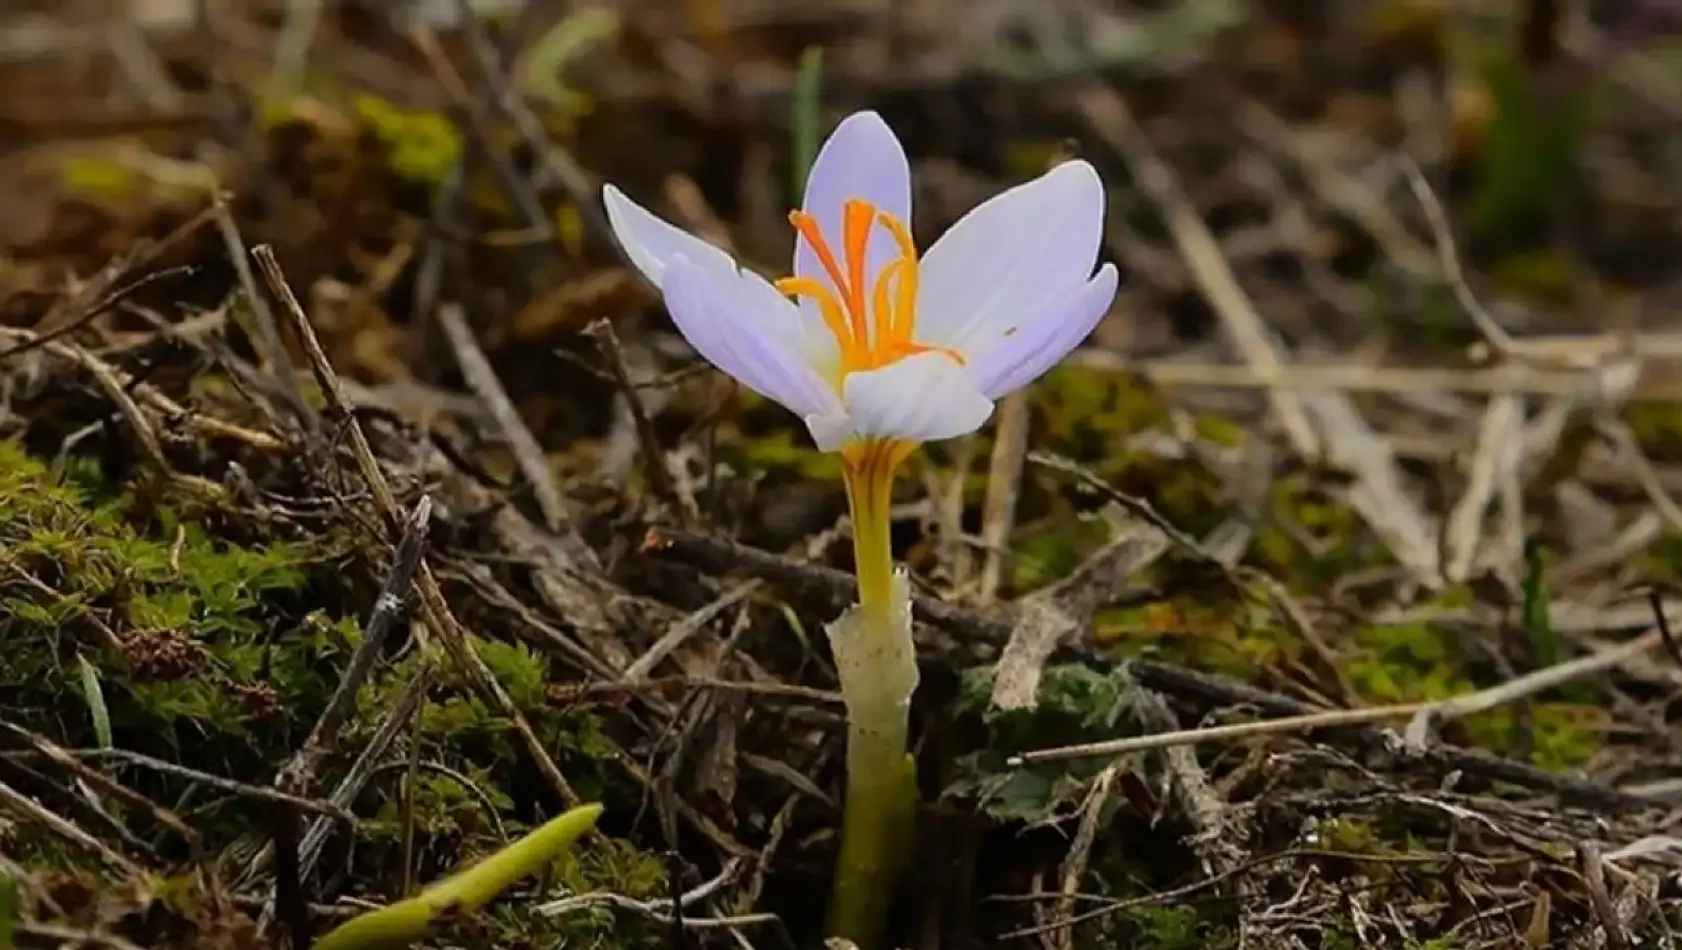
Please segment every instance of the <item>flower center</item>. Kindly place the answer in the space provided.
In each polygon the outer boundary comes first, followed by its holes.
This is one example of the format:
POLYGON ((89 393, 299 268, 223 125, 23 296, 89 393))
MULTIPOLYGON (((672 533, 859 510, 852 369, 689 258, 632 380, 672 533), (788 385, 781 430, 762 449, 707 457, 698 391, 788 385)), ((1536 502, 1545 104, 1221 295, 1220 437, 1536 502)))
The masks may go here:
POLYGON ((824 324, 837 341, 840 357, 837 386, 847 373, 882 368, 909 356, 929 351, 945 353, 962 365, 963 355, 949 348, 924 344, 914 341, 919 270, 916 249, 908 228, 898 218, 863 200, 850 198, 844 205, 841 241, 843 254, 838 258, 812 215, 799 209, 791 212, 788 220, 809 245, 829 281, 812 276, 793 276, 777 281, 776 288, 793 297, 809 297, 818 305, 824 324), (898 255, 884 267, 871 284, 867 266, 869 242, 878 224, 887 231, 897 245, 898 255))

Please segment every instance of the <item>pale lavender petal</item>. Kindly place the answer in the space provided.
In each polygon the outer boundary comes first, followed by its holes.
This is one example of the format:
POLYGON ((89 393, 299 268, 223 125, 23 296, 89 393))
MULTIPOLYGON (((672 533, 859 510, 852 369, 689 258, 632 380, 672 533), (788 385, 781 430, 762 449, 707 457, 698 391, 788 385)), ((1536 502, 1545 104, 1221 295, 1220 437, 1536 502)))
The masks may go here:
MULTIPOLYGON (((911 186, 909 165, 901 143, 884 121, 875 111, 860 111, 840 122, 819 150, 807 179, 802 209, 813 216, 839 265, 845 269, 842 225, 844 204, 850 199, 862 199, 910 226, 911 186)), ((899 254, 887 230, 875 226, 867 253, 867 293, 884 267, 899 254)), ((796 243, 793 271, 798 276, 817 278, 828 287, 830 280, 805 239, 799 238, 796 243)))
POLYGON ((804 420, 818 450, 826 453, 839 451, 859 436, 855 431, 852 418, 843 410, 831 413, 807 415, 804 420))
POLYGON ((917 341, 954 348, 966 354, 984 352, 1011 333, 1029 331, 1022 323, 1034 317, 1038 306, 1077 291, 1091 278, 1102 240, 1106 198, 1103 185, 1094 168, 1084 160, 1063 163, 1035 180, 1010 188, 971 210, 931 247, 923 259, 920 274, 916 332, 917 341))
POLYGON ((1024 312, 1016 332, 995 341, 986 349, 972 352, 967 368, 976 389, 994 400, 1033 382, 1059 362, 1088 336, 1111 308, 1118 288, 1118 273, 1113 264, 1105 263, 1085 286, 1024 312))
POLYGON ((603 187, 603 203, 613 233, 632 263, 655 288, 663 289, 665 265, 674 257, 683 256, 695 262, 730 263, 729 255, 721 249, 661 219, 632 200, 612 184, 603 187))
POLYGON ((777 346, 801 352, 824 373, 830 373, 838 360, 838 345, 817 312, 797 311, 774 286, 752 274, 752 280, 743 277, 736 262, 723 250, 667 222, 637 204, 611 184, 603 188, 604 205, 614 234, 634 265, 658 289, 664 291, 665 272, 670 261, 683 256, 711 276, 717 284, 734 288, 733 292, 742 295, 742 306, 732 320, 749 323, 756 333, 770 335, 777 346))
POLYGON ((678 256, 664 263, 664 295, 668 310, 681 333, 701 356, 751 390, 804 416, 832 414, 839 411, 839 397, 799 349, 790 345, 790 335, 764 332, 768 326, 798 326, 800 318, 797 308, 752 272, 736 270, 727 260, 725 271, 678 256))
POLYGON ((848 374, 843 385, 845 405, 856 436, 904 439, 919 442, 942 440, 974 432, 986 422, 993 410, 993 401, 977 390, 968 374, 951 357, 930 351, 905 358, 880 369, 848 374))

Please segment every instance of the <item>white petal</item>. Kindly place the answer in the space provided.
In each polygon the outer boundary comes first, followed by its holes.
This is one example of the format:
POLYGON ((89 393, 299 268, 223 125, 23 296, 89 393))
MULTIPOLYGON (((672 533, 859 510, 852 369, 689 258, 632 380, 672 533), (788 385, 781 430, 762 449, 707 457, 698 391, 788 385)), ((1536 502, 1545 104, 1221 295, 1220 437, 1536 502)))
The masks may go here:
POLYGON ((898 438, 919 442, 943 440, 978 430, 993 412, 993 402, 976 389, 965 370, 945 354, 927 352, 904 358, 881 369, 847 374, 843 387, 844 400, 856 436, 898 438))
POLYGON ((825 453, 838 451, 856 436, 852 419, 844 410, 832 413, 808 415, 804 419, 817 449, 825 453))
POLYGON ((729 255, 721 249, 665 221, 633 201, 615 186, 610 184, 603 187, 603 200, 608 220, 616 238, 632 263, 655 288, 663 290, 665 267, 674 257, 683 256, 698 264, 730 262, 729 255))
POLYGON ((1117 292, 1118 274, 1113 264, 1105 263, 1096 276, 1084 286, 1058 300, 1023 314, 1017 332, 972 351, 967 367, 977 389, 992 399, 997 399, 1036 380, 1059 362, 1088 336, 1109 310, 1117 292))
MULTIPOLYGON (((839 265, 844 268, 843 233, 844 206, 849 199, 862 199, 909 226, 911 211, 911 179, 907 157, 898 139, 877 112, 867 110, 852 114, 839 123, 820 148, 807 177, 802 209, 813 216, 839 265)), ((866 255, 865 282, 867 295, 885 266, 899 255, 898 249, 887 229, 873 223, 866 255)), ((793 265, 794 275, 816 278, 828 287, 832 282, 804 238, 797 237, 793 265)), ((815 304, 803 298, 801 306, 816 313, 815 304)))
POLYGON ((929 249, 921 265, 916 332, 917 341, 952 348, 967 354, 985 350, 1049 301, 1060 300, 1084 285, 1093 273, 1103 235, 1105 196, 1102 182, 1091 164, 1078 160, 1063 163, 1034 180, 1006 190, 971 210, 929 249))
POLYGON ((664 264, 664 293, 668 310, 680 331, 702 357, 755 392, 804 416, 832 414, 841 409, 837 395, 789 334, 766 332, 771 326, 799 327, 799 310, 755 274, 738 270, 726 259, 724 268, 700 265, 680 255, 664 264))
POLYGON ((776 343, 783 348, 799 350, 827 376, 839 357, 837 343, 817 312, 793 309, 784 296, 766 281, 739 268, 736 262, 723 250, 663 220, 634 202, 613 185, 603 186, 604 205, 612 230, 633 264, 658 290, 665 291, 666 271, 670 261, 681 256, 702 269, 721 285, 733 285, 732 294, 740 294, 745 307, 738 318, 752 322, 759 332, 776 337, 776 343))

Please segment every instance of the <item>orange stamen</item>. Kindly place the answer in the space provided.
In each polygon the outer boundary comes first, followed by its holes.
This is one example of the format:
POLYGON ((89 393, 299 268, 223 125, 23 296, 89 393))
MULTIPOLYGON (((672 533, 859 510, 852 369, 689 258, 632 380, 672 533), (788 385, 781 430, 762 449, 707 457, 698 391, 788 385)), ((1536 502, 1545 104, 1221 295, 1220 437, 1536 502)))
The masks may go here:
POLYGON ((803 211, 790 211, 789 218, 791 223, 806 241, 835 287, 843 287, 847 284, 841 270, 831 250, 814 217, 803 211))
POLYGON ((788 219, 812 251, 829 283, 815 276, 794 276, 777 281, 777 288, 790 296, 811 298, 817 305, 824 325, 836 339, 840 356, 836 382, 839 386, 847 373, 882 368, 906 357, 925 352, 941 352, 962 364, 965 358, 953 349, 915 342, 916 304, 919 281, 917 251, 908 228, 900 220, 863 200, 853 199, 844 204, 842 226, 842 256, 839 260, 812 215, 800 210, 791 212, 788 219), (899 252, 869 284, 868 251, 871 234, 878 224, 887 231, 899 252))
POLYGON ((839 288, 846 299, 851 313, 855 337, 867 340, 866 286, 867 254, 872 227, 876 214, 874 207, 867 202, 853 199, 844 204, 843 238, 847 268, 847 283, 839 288))

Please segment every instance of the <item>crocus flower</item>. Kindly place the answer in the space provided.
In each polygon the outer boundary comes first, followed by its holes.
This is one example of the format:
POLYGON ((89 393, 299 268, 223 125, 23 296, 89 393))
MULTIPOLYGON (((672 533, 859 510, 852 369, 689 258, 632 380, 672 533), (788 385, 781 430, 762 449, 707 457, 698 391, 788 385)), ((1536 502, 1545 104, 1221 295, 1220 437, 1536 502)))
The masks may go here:
POLYGON ((842 121, 821 148, 809 173, 803 207, 788 216, 797 234, 791 276, 773 283, 739 266, 725 252, 655 216, 610 185, 604 189, 606 210, 616 236, 637 269, 660 291, 678 328, 700 355, 747 387, 801 415, 820 450, 842 452, 851 466, 863 464, 881 449, 901 458, 911 445, 975 432, 989 417, 996 400, 1043 375, 1086 337, 1112 304, 1118 281, 1113 264, 1094 269, 1102 237, 1105 201, 1103 184, 1090 164, 1071 160, 974 208, 920 256, 911 234, 911 181, 904 149, 880 116, 865 110, 842 121))
POLYGON ((654 216, 610 185, 603 190, 608 218, 631 263, 660 291, 679 330, 702 356, 740 383, 802 416, 820 450, 840 452, 852 517, 859 604, 827 628, 848 716, 848 782, 830 932, 875 950, 905 846, 916 797, 915 771, 907 757, 909 704, 918 680, 907 577, 893 569, 889 511, 895 468, 918 444, 974 432, 991 416, 995 400, 1037 379, 1081 342, 1110 307, 1118 284, 1113 264, 1094 269, 1102 236, 1106 195, 1094 168, 1082 161, 1067 162, 976 207, 920 256, 910 231, 911 187, 908 163, 900 143, 879 116, 867 110, 844 119, 821 148, 809 173, 803 208, 789 214, 796 236, 791 276, 773 283, 741 267, 722 250, 654 216))

